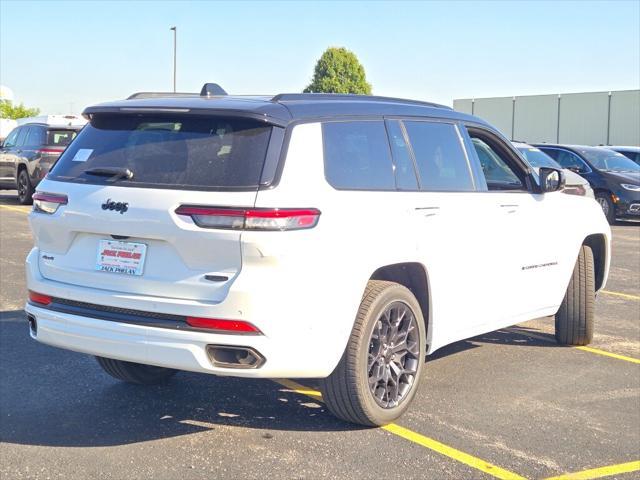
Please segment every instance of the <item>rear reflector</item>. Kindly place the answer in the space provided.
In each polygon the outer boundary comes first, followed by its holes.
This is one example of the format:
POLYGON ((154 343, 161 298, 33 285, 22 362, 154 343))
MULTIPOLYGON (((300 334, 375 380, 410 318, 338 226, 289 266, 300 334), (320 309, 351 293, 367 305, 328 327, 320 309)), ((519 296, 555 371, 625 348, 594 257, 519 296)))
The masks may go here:
POLYGON ((39 304, 44 305, 49 305, 52 301, 52 297, 50 296, 39 293, 29 290, 29 301, 39 304))
POLYGON ((261 334, 262 332, 255 326, 248 322, 233 320, 228 320, 194 317, 187 317, 186 320, 189 325, 193 327, 215 330, 232 333, 246 333, 261 334))
POLYGON ((59 206, 68 204, 68 196, 61 194, 57 194, 37 192, 33 196, 33 211, 49 214, 52 214, 56 212, 59 206))
POLYGON ((176 210, 176 214, 190 216, 196 225, 205 228, 244 230, 279 231, 295 230, 313 228, 318 222, 321 212, 316 209, 282 209, 252 208, 237 208, 194 206, 183 205, 176 210))

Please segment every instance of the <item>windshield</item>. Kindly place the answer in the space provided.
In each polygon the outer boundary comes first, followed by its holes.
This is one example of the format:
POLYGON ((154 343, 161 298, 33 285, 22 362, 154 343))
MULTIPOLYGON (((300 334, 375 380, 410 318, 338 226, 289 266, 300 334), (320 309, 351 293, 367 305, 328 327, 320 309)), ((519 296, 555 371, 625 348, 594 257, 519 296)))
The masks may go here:
POLYGON ((535 168, 546 167, 559 169, 563 169, 560 165, 549 156, 537 148, 533 147, 518 147, 518 149, 522 154, 530 165, 535 168))
POLYGON ((617 172, 640 172, 640 166, 622 154, 608 150, 602 149, 579 149, 578 151, 598 170, 617 172))
POLYGON ((94 184, 103 184, 117 181, 117 186, 146 186, 210 190, 218 188, 227 189, 258 188, 272 127, 253 120, 219 117, 209 117, 190 115, 109 115, 101 114, 94 117, 65 151, 51 172, 49 177, 55 180, 94 184), (128 171, 130 175, 108 175, 103 172, 128 171))

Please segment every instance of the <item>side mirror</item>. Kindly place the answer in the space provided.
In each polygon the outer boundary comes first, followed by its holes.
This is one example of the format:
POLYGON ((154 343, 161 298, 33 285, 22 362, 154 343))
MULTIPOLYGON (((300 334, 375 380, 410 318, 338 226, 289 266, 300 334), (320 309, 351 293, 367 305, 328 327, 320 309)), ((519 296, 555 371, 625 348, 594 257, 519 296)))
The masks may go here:
POLYGON ((539 168, 539 175, 540 189, 541 193, 544 193, 558 191, 563 189, 565 185, 565 177, 563 172, 559 169, 544 167, 539 168))

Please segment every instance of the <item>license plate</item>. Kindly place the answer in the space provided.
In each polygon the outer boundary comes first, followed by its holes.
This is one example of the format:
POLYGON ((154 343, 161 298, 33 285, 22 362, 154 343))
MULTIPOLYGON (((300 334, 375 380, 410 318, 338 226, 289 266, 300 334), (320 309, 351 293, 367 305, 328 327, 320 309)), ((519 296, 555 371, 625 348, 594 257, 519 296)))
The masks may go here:
POLYGON ((95 269, 99 271, 129 275, 139 276, 143 274, 143 269, 147 245, 140 243, 106 240, 100 240, 98 248, 96 264, 95 269))

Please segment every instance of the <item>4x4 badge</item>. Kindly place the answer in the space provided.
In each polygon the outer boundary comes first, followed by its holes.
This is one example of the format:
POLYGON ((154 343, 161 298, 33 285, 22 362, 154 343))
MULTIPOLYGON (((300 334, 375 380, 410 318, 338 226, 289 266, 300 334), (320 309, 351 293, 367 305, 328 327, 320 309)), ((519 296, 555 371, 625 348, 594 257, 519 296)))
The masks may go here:
POLYGON ((121 214, 125 213, 128 209, 128 203, 124 202, 115 202, 110 199, 108 199, 101 206, 103 210, 107 210, 116 211, 120 212, 121 214))

